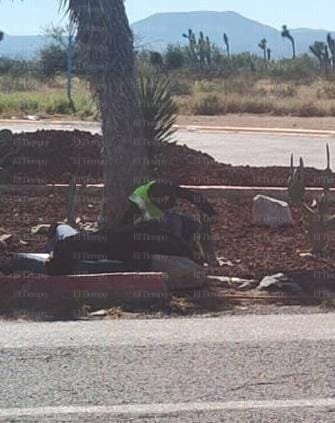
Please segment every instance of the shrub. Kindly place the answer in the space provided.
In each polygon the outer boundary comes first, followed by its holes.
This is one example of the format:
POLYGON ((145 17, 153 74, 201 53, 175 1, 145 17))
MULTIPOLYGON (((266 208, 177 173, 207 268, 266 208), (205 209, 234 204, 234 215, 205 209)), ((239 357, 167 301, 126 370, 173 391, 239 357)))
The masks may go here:
POLYGON ((178 69, 183 67, 185 61, 184 52, 182 48, 178 46, 169 45, 167 49, 167 51, 165 55, 165 62, 169 70, 170 69, 178 69))
POLYGON ((298 110, 296 114, 300 117, 322 117, 327 115, 327 111, 324 109, 318 106, 316 103, 312 102, 307 102, 309 103, 304 103, 298 110))
POLYGON ((193 89, 192 91, 192 86, 188 83, 184 81, 181 81, 177 79, 174 79, 170 81, 170 83, 169 88, 172 95, 177 96, 181 96, 192 95, 193 89))
POLYGON ((195 115, 201 115, 212 116, 225 113, 225 106, 221 100, 215 95, 209 95, 207 96, 195 101, 193 105, 193 111, 195 115))
POLYGON ((61 114, 65 115, 73 113, 70 105, 68 99, 62 98, 57 98, 59 99, 55 99, 50 103, 48 104, 46 108, 46 112, 49 114, 61 114))
POLYGON ((39 59, 42 74, 47 77, 53 77, 57 74, 62 72, 66 72, 67 68, 67 54, 66 50, 62 47, 52 44, 45 47, 40 50, 39 59))

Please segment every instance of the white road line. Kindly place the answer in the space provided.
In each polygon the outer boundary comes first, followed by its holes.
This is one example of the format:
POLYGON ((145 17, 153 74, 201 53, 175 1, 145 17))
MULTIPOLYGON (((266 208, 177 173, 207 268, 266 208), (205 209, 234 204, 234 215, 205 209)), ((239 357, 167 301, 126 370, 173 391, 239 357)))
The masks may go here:
POLYGON ((204 412, 215 411, 257 409, 269 409, 308 408, 322 408, 335 406, 335 398, 321 398, 317 399, 276 400, 258 401, 239 401, 217 402, 204 402, 164 404, 134 404, 107 406, 64 406, 50 407, 28 408, 16 408, 0 409, 0 417, 21 417, 25 416, 34 417, 50 415, 92 414, 128 414, 137 415, 150 413, 151 414, 170 414, 180 412, 204 412))

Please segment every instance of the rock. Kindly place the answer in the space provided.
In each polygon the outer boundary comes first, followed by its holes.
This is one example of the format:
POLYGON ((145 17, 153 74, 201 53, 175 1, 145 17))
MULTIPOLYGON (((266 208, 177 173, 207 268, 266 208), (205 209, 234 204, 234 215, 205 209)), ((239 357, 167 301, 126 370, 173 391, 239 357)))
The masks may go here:
POLYGON ((170 290, 177 290, 199 288, 205 284, 207 276, 203 267, 197 264, 188 258, 172 256, 155 256, 152 261, 152 272, 162 272, 167 274, 168 278, 166 282, 167 288, 170 290))
POLYGON ((302 292, 303 290, 300 285, 295 282, 291 280, 285 275, 283 273, 279 273, 274 275, 268 276, 262 279, 262 280, 257 288, 259 290, 268 290, 279 289, 291 292, 302 292))
POLYGON ((287 202, 276 199, 262 195, 258 195, 254 198, 253 213, 254 222, 256 225, 267 226, 272 228, 276 228, 282 226, 293 225, 294 223, 291 213, 290 207, 287 202))

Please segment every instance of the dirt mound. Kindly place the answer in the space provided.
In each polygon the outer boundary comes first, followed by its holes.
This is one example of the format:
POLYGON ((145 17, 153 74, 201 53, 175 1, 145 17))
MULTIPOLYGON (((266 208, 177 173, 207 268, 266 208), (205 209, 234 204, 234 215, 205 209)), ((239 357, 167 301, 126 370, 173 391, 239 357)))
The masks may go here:
MULTIPOLYGON (((105 158, 101 154, 103 146, 103 140, 101 136, 79 131, 38 131, 34 133, 27 133, 15 134, 13 142, 0 144, 0 164, 9 175, 7 179, 10 183, 43 185, 47 183, 68 183, 74 173, 78 183, 90 183, 94 184, 103 182, 102 169, 105 158)), ((233 167, 233 166, 217 162, 210 156, 183 146, 172 144, 166 144, 162 150, 158 161, 160 168, 157 173, 161 178, 168 178, 179 184, 200 185, 263 186, 279 186, 286 187, 289 169, 285 167, 254 168, 246 166, 233 167)), ((322 185, 322 172, 309 167, 306 171, 306 181, 308 186, 313 187, 322 185)))

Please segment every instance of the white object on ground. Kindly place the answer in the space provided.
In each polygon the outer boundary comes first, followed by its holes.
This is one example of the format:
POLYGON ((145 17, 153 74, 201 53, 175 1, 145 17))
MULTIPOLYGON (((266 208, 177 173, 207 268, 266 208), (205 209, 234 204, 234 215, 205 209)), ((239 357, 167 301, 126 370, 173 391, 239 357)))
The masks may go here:
POLYGON ((267 226, 272 228, 276 228, 282 226, 293 225, 294 223, 291 213, 290 207, 287 202, 276 199, 262 195, 258 195, 254 198, 253 205, 253 214, 254 224, 262 226, 267 226))

